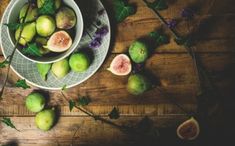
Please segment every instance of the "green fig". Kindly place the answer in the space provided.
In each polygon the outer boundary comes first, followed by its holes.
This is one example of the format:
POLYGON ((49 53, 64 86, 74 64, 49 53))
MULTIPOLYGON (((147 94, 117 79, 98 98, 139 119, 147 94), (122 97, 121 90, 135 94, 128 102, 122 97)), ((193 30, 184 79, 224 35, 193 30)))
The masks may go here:
POLYGON ((29 94, 26 98, 26 103, 25 101, 27 109, 31 111, 32 112, 38 112, 42 110, 44 108, 46 100, 45 99, 40 93, 33 93, 29 94))
POLYGON ((88 56, 86 54, 82 53, 76 53, 72 55, 69 60, 69 64, 71 68, 74 72, 83 72, 87 70, 90 65, 90 60, 88 56))
POLYGON ((54 63, 53 62, 52 68, 52 70, 51 68, 53 74, 58 78, 62 78, 68 74, 70 70, 69 63, 67 59, 64 59, 58 62, 54 63))
POLYGON ((61 29, 70 29, 74 27, 76 23, 76 21, 77 21, 75 12, 70 8, 66 7, 63 7, 57 12, 56 17, 56 26, 61 29))
POLYGON ((143 93, 149 89, 150 89, 151 85, 149 80, 145 77, 144 76, 139 74, 134 74, 136 75, 131 75, 128 80, 128 83, 127 88, 128 92, 134 95, 139 95, 143 93))
POLYGON ((46 80, 47 79, 47 75, 49 72, 51 68, 51 64, 47 64, 37 63, 37 68, 39 73, 43 80, 46 80))
POLYGON ((48 110, 44 110, 38 113, 37 114, 35 118, 35 122, 37 127, 42 130, 45 131, 47 131, 51 129, 55 122, 56 114, 55 116, 55 111, 51 109, 46 109, 48 110))
POLYGON ((34 4, 31 4, 29 8, 29 4, 25 4, 21 10, 20 9, 20 13, 19 17, 20 23, 23 23, 23 19, 25 16, 27 9, 29 9, 28 12, 28 13, 25 19, 25 22, 28 22, 36 20, 36 19, 38 15, 38 11, 34 4))
MULTIPOLYGON (((37 4, 38 8, 41 8, 45 2, 46 1, 48 0, 37 0, 37 4)), ((61 5, 61 0, 54 0, 54 3, 57 10, 61 5)))
POLYGON ((18 28, 15 33, 15 39, 18 40, 19 38, 21 29, 23 29, 21 35, 19 42, 19 44, 23 45, 24 47, 28 42, 32 41, 33 38, 36 34, 36 29, 35 25, 36 26, 35 22, 27 24, 23 27, 18 28))
POLYGON ((46 15, 43 15, 39 17, 36 21, 36 27, 37 33, 41 36, 46 37, 51 35, 55 30, 55 28, 56 28, 54 19, 50 16, 46 15))
POLYGON ((129 54, 133 62, 138 63, 140 63, 145 62, 149 55, 149 52, 147 46, 143 43, 139 41, 135 41, 130 47, 129 50, 129 54))
POLYGON ((48 39, 47 41, 47 38, 41 37, 36 37, 35 41, 38 45, 39 46, 40 46, 39 50, 42 55, 48 54, 50 51, 50 50, 44 47, 47 43, 48 39))

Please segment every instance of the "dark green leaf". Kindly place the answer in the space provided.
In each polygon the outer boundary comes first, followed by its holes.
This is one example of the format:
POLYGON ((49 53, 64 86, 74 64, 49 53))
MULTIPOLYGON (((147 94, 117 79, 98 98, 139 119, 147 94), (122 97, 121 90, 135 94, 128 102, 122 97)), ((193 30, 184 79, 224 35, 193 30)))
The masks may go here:
POLYGON ((73 100, 69 100, 69 106, 70 112, 71 112, 76 104, 73 100))
POLYGON ((4 62, 0 62, 0 68, 5 68, 9 63, 9 61, 7 60, 2 61, 4 62))
POLYGON ((15 85, 16 87, 20 87, 24 89, 30 88, 30 86, 28 86, 25 80, 18 80, 15 85))
POLYGON ((55 3, 54 0, 45 0, 45 1, 41 8, 39 8, 39 14, 44 15, 54 15, 56 11, 55 3))
POLYGON ((4 118, 0 121, 3 123, 12 128, 17 130, 18 131, 14 125, 11 121, 11 119, 10 118, 2 117, 4 118))
POLYGON ((158 45, 166 44, 169 43, 169 39, 166 35, 162 34, 161 34, 158 32, 151 32, 150 31, 149 36, 155 40, 158 45))
POLYGON ((15 31, 16 30, 22 26, 24 25, 21 23, 9 23, 7 24, 3 24, 5 25, 11 30, 15 31))
POLYGON ((187 47, 191 47, 192 45, 192 40, 190 38, 186 37, 182 37, 180 38, 176 38, 175 41, 178 45, 183 45, 187 47))
POLYGON ((80 106, 84 106, 88 105, 91 101, 90 98, 86 97, 81 97, 79 98, 78 99, 78 105, 80 106))
POLYGON ((42 55, 39 50, 39 49, 36 44, 37 43, 31 43, 33 44, 28 44, 28 47, 24 48, 23 47, 22 53, 23 51, 23 54, 32 56, 41 57, 42 55))
POLYGON ((165 0, 154 0, 156 1, 149 3, 151 2, 148 2, 145 0, 146 4, 147 2, 148 7, 149 7, 156 10, 163 10, 168 8, 167 4, 165 0))
POLYGON ((118 110, 115 106, 110 113, 108 115, 110 119, 117 119, 121 116, 120 115, 118 110))
POLYGON ((122 0, 114 0, 114 5, 115 17, 118 23, 122 22, 124 20, 129 16, 135 14, 136 11, 134 6, 131 5, 126 2, 128 1, 122 0))

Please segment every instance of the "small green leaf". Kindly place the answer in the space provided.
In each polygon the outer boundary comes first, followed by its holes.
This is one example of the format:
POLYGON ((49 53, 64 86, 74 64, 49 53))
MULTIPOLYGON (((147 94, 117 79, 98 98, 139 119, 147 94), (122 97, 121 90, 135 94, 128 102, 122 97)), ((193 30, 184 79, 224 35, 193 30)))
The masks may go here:
POLYGON ((20 87, 24 89, 30 88, 31 87, 27 85, 26 80, 22 79, 24 80, 18 80, 15 85, 16 87, 20 87))
POLYGON ((76 104, 73 100, 69 100, 69 106, 70 112, 71 112, 76 104))
POLYGON ((118 119, 120 116, 120 114, 117 108, 115 106, 110 113, 108 115, 110 119, 118 119))
POLYGON ((192 45, 192 40, 190 38, 186 37, 179 37, 181 38, 176 38, 175 41, 178 45, 183 45, 187 47, 191 47, 192 45))
POLYGON ((78 105, 80 106, 84 106, 88 105, 91 101, 90 98, 86 97, 82 96, 84 97, 79 97, 78 100, 78 105))
POLYGON ((6 25, 10 30, 14 31, 21 27, 22 26, 24 25, 21 23, 9 23, 7 24, 3 24, 6 25))
POLYGON ((62 88, 61 90, 64 91, 67 89, 67 85, 65 84, 62 88))
POLYGON ((134 6, 130 4, 125 0, 114 0, 114 5, 115 17, 118 23, 122 22, 124 20, 129 16, 135 14, 136 11, 134 6))
POLYGON ((2 118, 1 122, 10 127, 17 130, 17 131, 20 131, 16 129, 16 128, 13 123, 12 123, 10 118, 3 117, 3 120, 2 118))
POLYGON ((159 10, 163 10, 168 8, 167 2, 164 0, 156 0, 153 2, 149 2, 146 0, 144 1, 147 3, 148 7, 150 7, 152 9, 159 10))
POLYGON ((37 47, 36 43, 31 43, 33 44, 28 44, 28 47, 24 48, 23 47, 22 53, 23 51, 23 54, 32 56, 41 57, 42 55, 40 52, 39 48, 37 47))
POLYGON ((7 60, 2 61, 4 62, 0 62, 0 68, 5 68, 9 63, 9 61, 7 60))
POLYGON ((169 39, 165 34, 161 34, 158 32, 151 32, 150 31, 149 36, 155 40, 158 45, 161 45, 169 43, 169 39))
POLYGON ((44 15, 54 15, 56 11, 56 9, 55 5, 54 0, 45 0, 45 1, 42 7, 38 9, 40 10, 39 11, 38 10, 39 14, 44 15))

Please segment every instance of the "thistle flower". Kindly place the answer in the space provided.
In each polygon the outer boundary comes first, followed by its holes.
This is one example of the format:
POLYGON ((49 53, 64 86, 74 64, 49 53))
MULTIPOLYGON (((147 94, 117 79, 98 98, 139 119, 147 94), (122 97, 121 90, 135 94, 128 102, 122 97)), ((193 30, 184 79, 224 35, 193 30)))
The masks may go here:
POLYGON ((176 27, 177 25, 177 21, 175 19, 171 19, 173 20, 170 20, 167 24, 168 27, 172 29, 176 27))
POLYGON ((100 37, 96 37, 93 39, 92 40, 89 45, 89 47, 94 49, 100 47, 102 43, 102 38, 100 37))

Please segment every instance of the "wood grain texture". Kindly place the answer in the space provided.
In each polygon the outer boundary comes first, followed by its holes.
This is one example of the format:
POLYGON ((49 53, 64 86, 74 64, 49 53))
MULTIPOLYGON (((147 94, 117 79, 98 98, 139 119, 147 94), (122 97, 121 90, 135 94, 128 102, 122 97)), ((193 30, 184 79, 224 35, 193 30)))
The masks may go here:
MULTIPOLYGON (((110 48, 110 52, 106 60, 97 73, 88 80, 80 85, 66 91, 66 95, 70 98, 74 99, 81 95, 85 95, 90 97, 92 101, 86 108, 94 113, 106 118, 111 110, 114 106, 118 107, 121 117, 117 120, 111 120, 116 124, 121 125, 136 126, 148 115, 150 123, 147 124, 151 129, 158 128, 161 134, 160 138, 164 145, 187 145, 188 143, 182 142, 176 137, 175 130, 178 125, 183 121, 188 118, 183 111, 169 101, 169 99, 155 88, 140 96, 132 96, 126 90, 127 77, 121 77, 115 76, 106 70, 115 56, 120 53, 126 53, 130 44, 135 40, 147 36, 149 32, 161 28, 171 39, 169 44, 155 48, 153 54, 146 63, 146 73, 152 80, 159 84, 159 88, 169 95, 170 98, 174 99, 183 107, 189 111, 197 111, 197 103, 196 96, 198 92, 197 78, 193 66, 192 60, 186 52, 184 47, 176 45, 172 36, 156 17, 154 13, 149 9, 145 5, 141 0, 130 0, 137 8, 137 13, 129 17, 123 22, 117 25, 113 25, 113 42, 110 48)), ((71 112, 69 110, 67 101, 62 97, 60 92, 56 91, 42 91, 49 100, 49 106, 57 106, 60 113, 60 117, 58 122, 52 130, 48 132, 42 132, 35 127, 34 120, 35 114, 28 111, 24 105, 25 97, 34 90, 40 90, 35 87, 25 90, 14 87, 14 83, 20 78, 11 70, 6 90, 4 94, 4 98, 0 103, 0 117, 11 117, 17 128, 22 132, 18 132, 0 123, 0 145, 12 142, 13 144, 25 146, 46 146, 63 145, 67 146, 71 144, 73 134, 78 129, 77 133, 74 140, 74 145, 84 146, 91 145, 125 145, 129 146, 134 145, 153 145, 151 138, 145 135, 129 133, 124 132, 119 129, 98 121, 95 121, 76 109, 71 112)), ((235 23, 235 12, 233 0, 218 1, 210 0, 168 0, 169 8, 161 12, 162 16, 168 21, 175 17, 178 21, 177 30, 182 36, 190 33, 195 26, 198 30, 195 32, 196 44, 196 50, 199 54, 200 58, 212 79, 222 96, 221 99, 222 104, 229 103, 229 106, 224 105, 227 109, 232 109, 233 105, 228 99, 234 96, 235 51, 234 46, 235 31, 234 27, 235 23), (184 21, 180 16, 182 9, 195 4, 199 8, 195 15, 195 19, 189 22, 184 21)), ((10 0, 0 0, 0 19, 9 1, 10 0)), ((104 0, 104 2, 112 21, 112 2, 109 0, 104 0)), ((214 127, 221 128, 217 126, 222 120, 228 118, 222 113, 217 114, 223 115, 216 120, 210 119, 217 122, 214 127)), ((6 69, 0 69, 0 87, 6 74, 6 69)), ((4 59, 0 52, 0 62, 4 59)))

